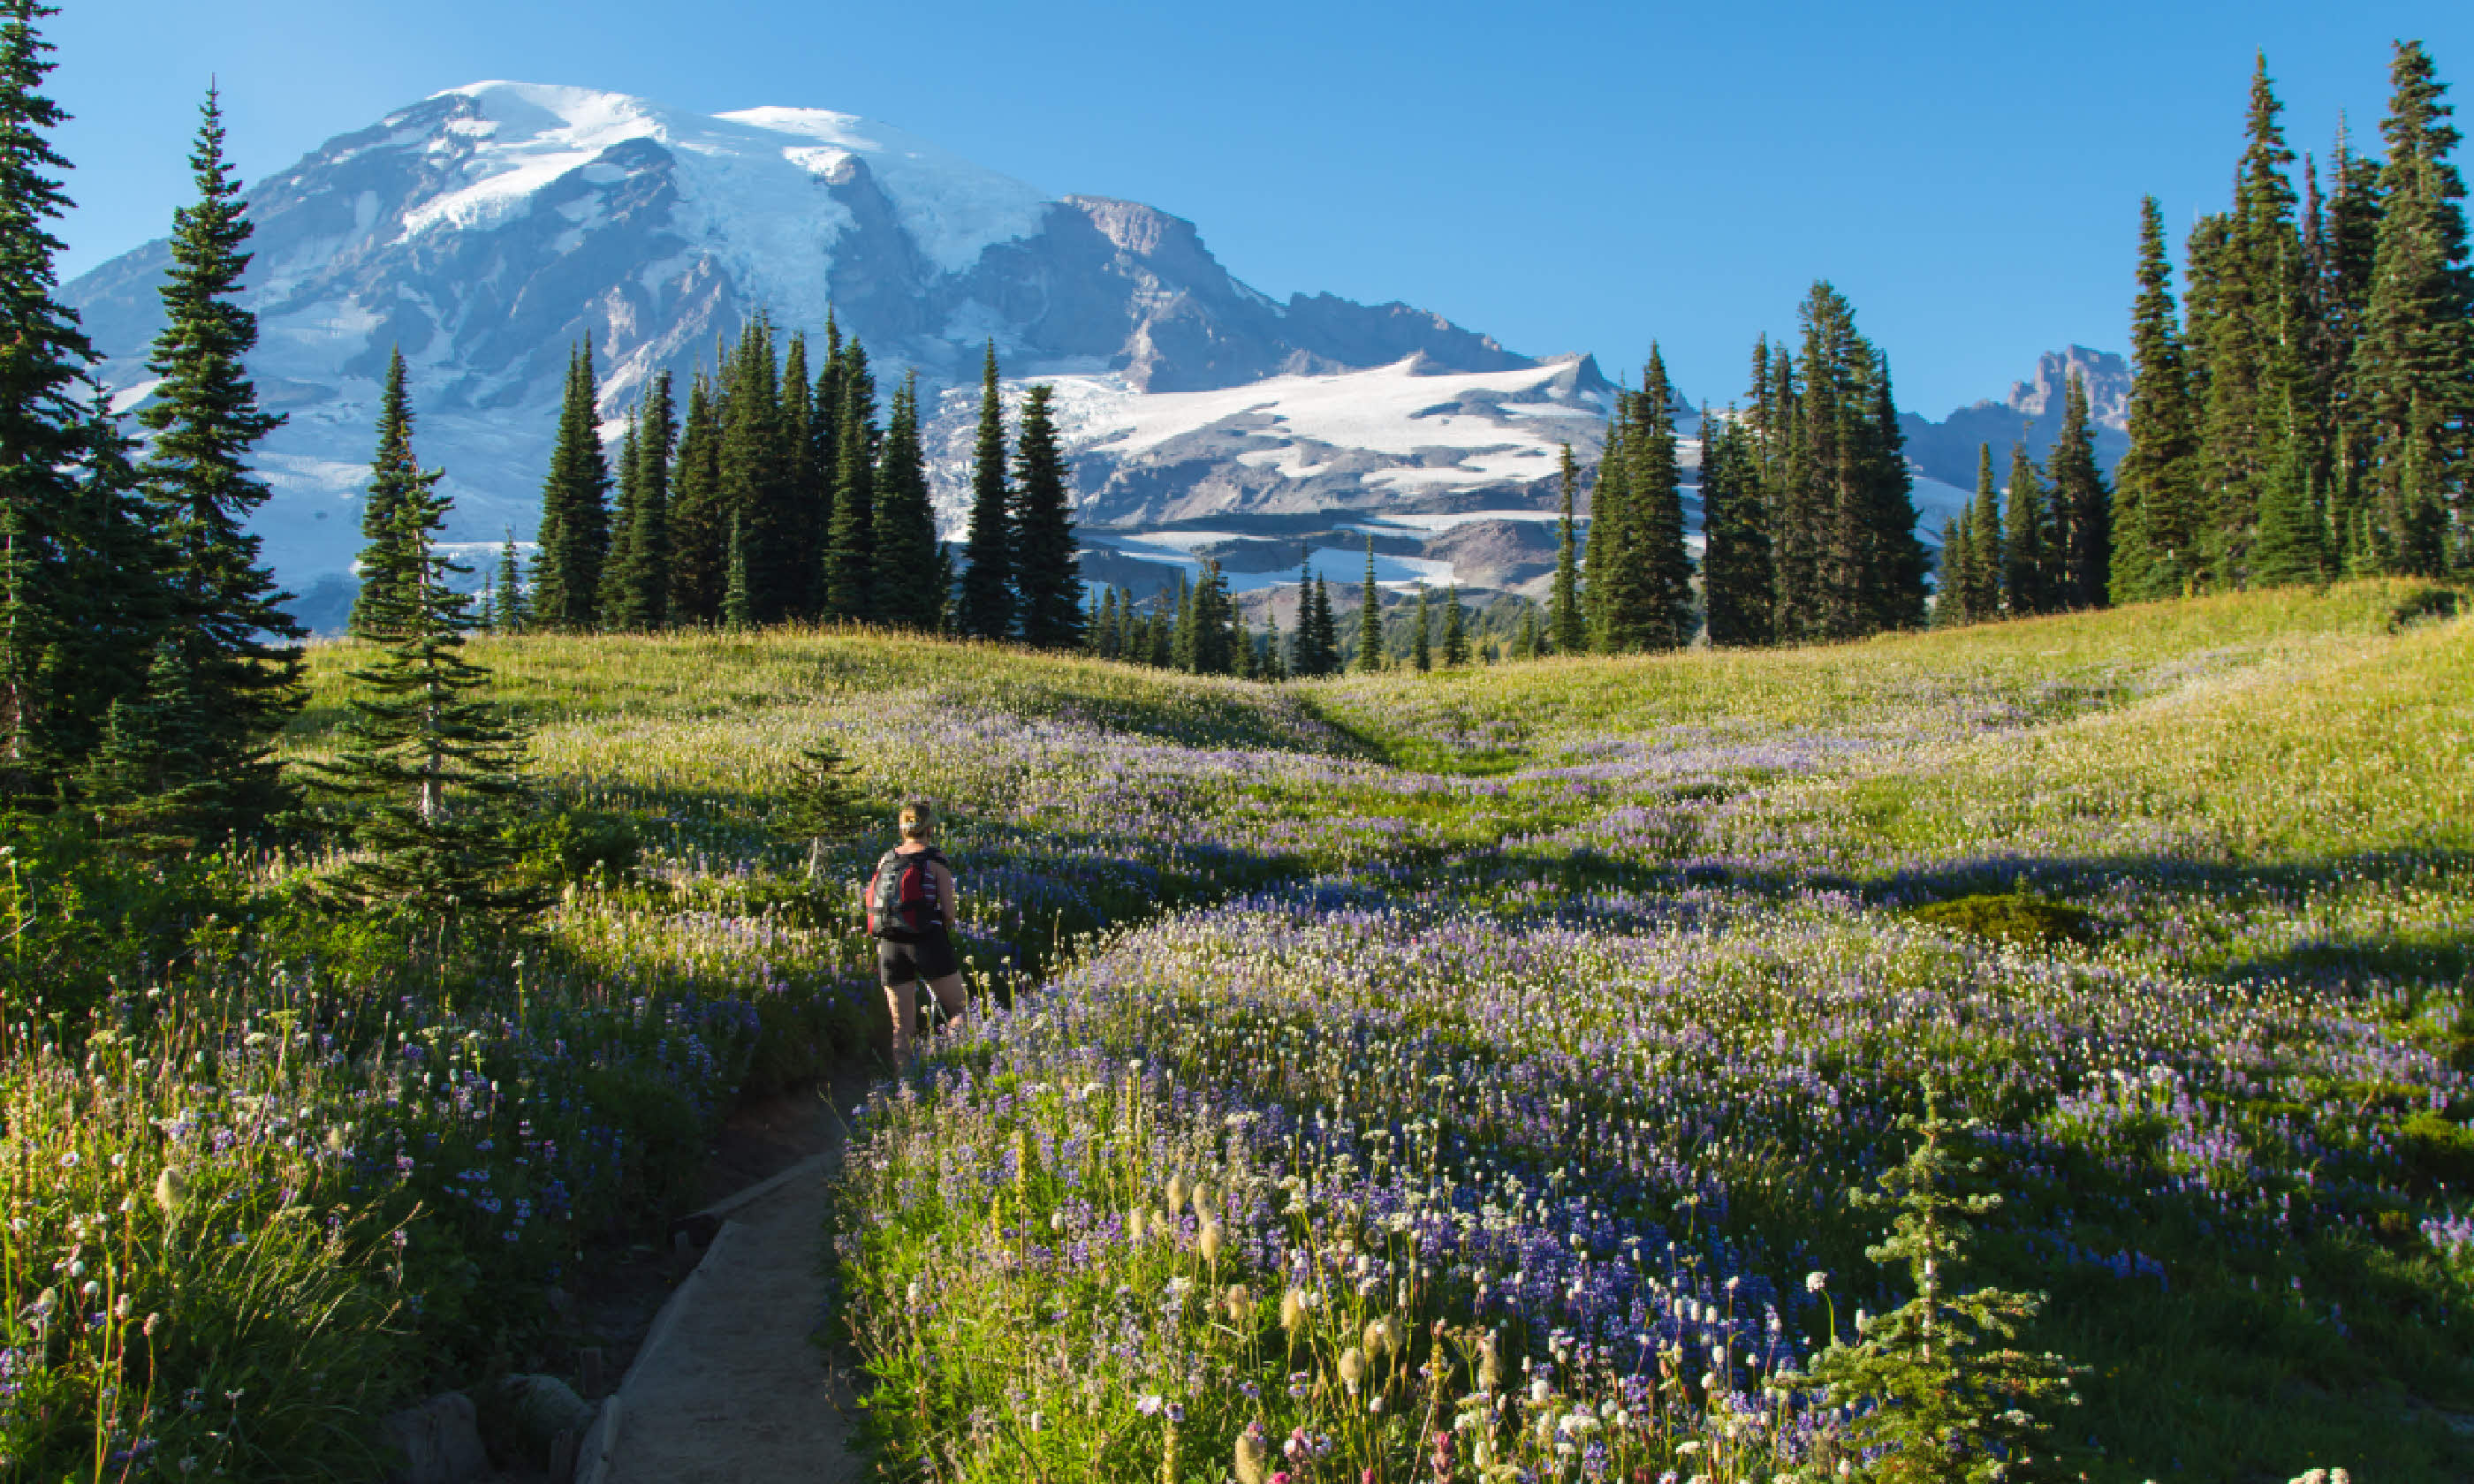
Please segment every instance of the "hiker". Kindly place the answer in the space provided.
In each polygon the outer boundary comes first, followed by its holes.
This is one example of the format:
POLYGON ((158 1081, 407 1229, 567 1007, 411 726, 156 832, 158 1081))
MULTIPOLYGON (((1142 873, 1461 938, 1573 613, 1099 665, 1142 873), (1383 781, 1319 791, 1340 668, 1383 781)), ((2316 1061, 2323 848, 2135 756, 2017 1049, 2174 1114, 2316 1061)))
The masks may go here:
POLYGON ((903 842, 882 857, 861 895, 869 933, 878 941, 880 976, 885 987, 893 1029, 893 1058, 897 1068, 908 1063, 918 1007, 917 990, 924 979, 934 996, 931 1022, 958 1020, 967 1007, 966 993, 951 934, 958 890, 950 865, 933 844, 935 821, 933 805, 921 800, 904 803, 898 818, 903 842))

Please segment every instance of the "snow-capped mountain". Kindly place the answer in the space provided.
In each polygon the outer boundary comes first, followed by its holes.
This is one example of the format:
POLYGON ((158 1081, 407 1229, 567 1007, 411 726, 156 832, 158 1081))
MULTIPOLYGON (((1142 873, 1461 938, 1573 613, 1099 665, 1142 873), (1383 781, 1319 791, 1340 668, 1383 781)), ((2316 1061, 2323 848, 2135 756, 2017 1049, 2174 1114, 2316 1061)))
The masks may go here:
MULTIPOLYGON (((820 331, 829 309, 868 346, 882 374, 915 367, 933 391, 973 382, 989 338, 1014 379, 1067 378, 1090 520, 1210 502, 1168 486, 1211 461, 1200 447, 1228 443, 1232 470, 1210 486, 1244 504, 1269 487, 1233 454, 1286 459, 1314 499, 1407 501, 1435 482, 1365 482, 1387 469, 1452 467, 1540 443, 1512 413, 1501 450, 1470 437, 1467 414, 1425 419, 1418 396, 1386 394, 1368 418, 1433 423, 1431 442, 1388 429, 1351 443, 1276 448, 1278 415, 1176 401, 1274 378, 1285 397, 1321 376, 1365 371, 1513 377, 1501 386, 1440 385, 1427 403, 1567 401, 1581 438, 1598 418, 1596 371, 1584 361, 1550 370, 1427 312, 1313 295, 1275 301, 1229 276, 1188 223, 1136 203, 1050 195, 882 125, 828 110, 764 108, 707 117, 590 89, 490 82, 439 94, 333 141, 250 190, 256 256, 245 287, 263 335, 252 366, 267 403, 292 419, 262 447, 274 497, 258 519, 270 558, 320 621, 348 594, 379 374, 394 346, 411 362, 422 454, 448 469, 463 540, 530 535, 568 347, 590 334, 602 371, 604 416, 618 418, 657 368, 683 373, 760 310, 787 330, 820 331)), ((157 241, 69 285, 124 408, 151 391, 142 360, 161 319, 156 291, 168 251, 157 241)), ((1521 467, 1486 482, 1503 495, 1529 492, 1521 467)), ((1334 435, 1327 418, 1304 436, 1334 435)))
MULTIPOLYGON (((419 448, 457 501, 451 536, 478 558, 505 535, 530 537, 570 346, 590 335, 601 373, 606 435, 658 369, 683 376, 760 312, 787 331, 820 332, 829 310, 868 347, 882 385, 915 368, 937 414, 927 435, 939 506, 951 532, 961 520, 982 345, 994 340, 1015 398, 1031 380, 1053 381, 1077 476, 1088 576, 1143 588, 1208 554, 1249 586, 1293 572, 1300 556, 1353 584, 1372 535, 1384 578, 1522 588, 1540 578, 1562 443, 1594 463, 1613 390, 1587 355, 1536 360, 1421 310, 1300 294, 1279 302, 1230 276, 1189 223, 1137 203, 1050 193, 977 166, 893 128, 821 109, 767 108, 706 116, 585 88, 489 82, 443 92, 327 144, 250 190, 255 257, 244 288, 263 336, 251 366, 266 403, 290 419, 259 450, 273 497, 255 523, 305 622, 332 628, 348 608, 378 387, 390 349, 400 346, 411 366, 419 448)), ((158 240, 68 285, 124 410, 144 400, 167 247, 158 240)), ((2036 386, 1919 428, 1924 451, 1980 414, 2059 420, 2058 361, 2050 355, 2036 386)), ((1973 478, 1973 441, 1963 471, 1925 457, 1917 500, 1928 537, 1973 478)), ((2099 410, 2119 412, 2099 357, 2074 348, 2069 364, 2097 366, 2099 410)))

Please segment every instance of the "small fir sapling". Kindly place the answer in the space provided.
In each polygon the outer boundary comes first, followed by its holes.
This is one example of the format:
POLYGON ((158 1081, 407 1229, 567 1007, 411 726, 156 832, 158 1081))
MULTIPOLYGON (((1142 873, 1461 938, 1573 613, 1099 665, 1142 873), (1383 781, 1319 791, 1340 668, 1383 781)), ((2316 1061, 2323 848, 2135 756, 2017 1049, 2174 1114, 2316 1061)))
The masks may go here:
POLYGON ((1904 1114, 1898 1124, 1919 1137, 1904 1162, 1878 1177, 1881 1191, 1850 1190, 1850 1201, 1860 1209, 1898 1209, 1888 1240, 1867 1249, 1867 1257, 1885 1267, 1904 1262, 1917 1291, 1914 1300, 1891 1312, 1858 1320, 1856 1344, 1833 1337, 1806 1374, 1782 1376, 1771 1384, 1827 1406, 1857 1409, 1841 1429, 1836 1454, 1852 1471, 1835 1475, 1885 1484, 1998 1484, 2065 1476, 2046 1426, 2025 1408, 2037 1404, 2078 1404, 2072 1378, 2080 1372, 2055 1353, 2032 1354, 2009 1346, 2044 1303, 2044 1295, 1987 1288, 1954 1292, 1951 1284, 1977 1220, 2000 1208, 1998 1194, 1958 1192, 1960 1183, 1983 1170, 1982 1159, 1964 1159, 1952 1148, 1978 1124, 1942 1116, 1937 1088, 1928 1076, 1923 1118, 1904 1114))

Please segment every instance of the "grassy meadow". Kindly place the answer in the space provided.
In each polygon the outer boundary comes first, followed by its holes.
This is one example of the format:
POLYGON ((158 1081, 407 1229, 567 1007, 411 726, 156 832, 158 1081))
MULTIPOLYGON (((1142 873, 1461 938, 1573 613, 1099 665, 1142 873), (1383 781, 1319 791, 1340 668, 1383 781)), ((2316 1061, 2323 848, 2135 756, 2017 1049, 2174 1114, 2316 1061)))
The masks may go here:
MULTIPOLYGON (((1845 1194, 1899 1159, 1928 1075, 1950 1110, 1981 1119, 1982 1179, 2001 1194, 1958 1279, 2050 1294, 2029 1343, 2086 1368, 2056 1431, 2066 1478, 2271 1481, 2336 1465, 2367 1481, 2474 1476, 2474 621, 2435 617, 2410 584, 2220 597, 1804 650, 1572 660, 1265 686, 963 645, 840 634, 475 640, 533 734, 542 802, 523 838, 560 904, 521 942, 400 941, 305 905, 314 854, 132 865, 30 825, 9 841, 6 1045, 0 1052, 0 1469, 30 1478, 369 1478, 372 1414, 503 1369, 563 1368, 563 1295, 612 1247, 657 1233, 690 1190, 701 1142, 735 1101, 871 1052, 885 1027, 849 885, 888 838, 838 842, 817 883, 776 829, 804 747, 837 746, 885 817, 906 794, 939 800, 968 900, 961 940, 987 1014, 865 1104, 828 1243, 845 1332, 869 1376, 866 1438, 889 1476, 947 1480, 1763 1479, 1835 1470, 1843 1415, 1764 1387, 1908 1292, 1864 1252, 1884 1227, 1845 1194)), ((329 748, 355 647, 319 646, 296 755, 329 748)))

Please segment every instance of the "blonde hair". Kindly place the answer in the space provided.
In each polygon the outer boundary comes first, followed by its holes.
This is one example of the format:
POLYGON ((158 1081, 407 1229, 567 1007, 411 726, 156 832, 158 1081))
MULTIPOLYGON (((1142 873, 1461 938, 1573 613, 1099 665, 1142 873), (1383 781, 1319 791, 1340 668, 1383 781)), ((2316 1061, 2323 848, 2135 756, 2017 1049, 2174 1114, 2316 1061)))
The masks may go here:
POLYGON ((935 828, 936 821, 934 805, 925 801, 913 800, 905 802, 901 807, 898 820, 901 834, 907 839, 924 840, 930 837, 935 828))

